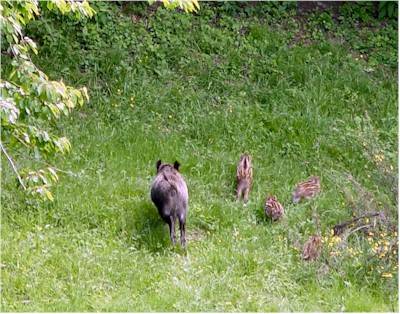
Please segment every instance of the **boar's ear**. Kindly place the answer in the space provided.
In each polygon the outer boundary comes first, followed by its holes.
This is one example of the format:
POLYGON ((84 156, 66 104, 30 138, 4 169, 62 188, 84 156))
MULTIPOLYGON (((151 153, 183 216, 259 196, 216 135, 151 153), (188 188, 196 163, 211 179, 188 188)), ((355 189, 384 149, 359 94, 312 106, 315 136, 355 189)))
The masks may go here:
POLYGON ((180 163, 177 161, 175 161, 174 166, 175 169, 179 171, 180 163))
POLYGON ((161 164, 162 163, 161 160, 158 160, 156 164, 157 171, 158 171, 161 164))

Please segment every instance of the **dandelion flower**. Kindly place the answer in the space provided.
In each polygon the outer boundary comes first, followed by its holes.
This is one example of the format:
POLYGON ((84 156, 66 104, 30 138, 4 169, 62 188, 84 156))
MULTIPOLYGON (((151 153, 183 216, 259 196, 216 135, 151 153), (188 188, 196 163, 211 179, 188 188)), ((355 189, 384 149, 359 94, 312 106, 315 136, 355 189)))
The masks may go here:
POLYGON ((340 243, 341 242, 341 238, 338 236, 334 236, 332 239, 334 243, 340 243))

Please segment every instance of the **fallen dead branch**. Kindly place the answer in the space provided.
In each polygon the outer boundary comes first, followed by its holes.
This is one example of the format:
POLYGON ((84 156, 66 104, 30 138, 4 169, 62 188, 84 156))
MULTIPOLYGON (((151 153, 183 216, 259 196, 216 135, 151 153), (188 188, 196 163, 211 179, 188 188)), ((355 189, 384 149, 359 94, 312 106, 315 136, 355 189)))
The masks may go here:
MULTIPOLYGON (((350 227, 354 227, 354 224, 358 222, 363 219, 368 218, 377 217, 379 216, 382 220, 386 220, 383 212, 371 212, 373 213, 368 213, 358 217, 356 217, 350 220, 335 225, 333 229, 334 231, 334 235, 337 236, 341 235, 346 229, 350 227)), ((374 225, 367 225, 371 227, 374 225)), ((358 228, 359 226, 355 227, 358 228)), ((352 233, 355 232, 354 230, 352 233)), ((359 230, 361 229, 356 229, 359 230)))

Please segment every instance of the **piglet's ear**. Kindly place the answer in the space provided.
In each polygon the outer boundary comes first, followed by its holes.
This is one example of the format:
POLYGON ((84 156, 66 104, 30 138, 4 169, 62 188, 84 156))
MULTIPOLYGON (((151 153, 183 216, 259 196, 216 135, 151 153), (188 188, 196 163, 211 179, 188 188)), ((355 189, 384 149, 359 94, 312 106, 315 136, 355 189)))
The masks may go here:
POLYGON ((160 161, 162 160, 158 160, 156 164, 156 166, 157 172, 162 162, 160 161))
POLYGON ((179 170, 180 164, 178 161, 175 161, 174 166, 175 169, 178 170, 179 170))

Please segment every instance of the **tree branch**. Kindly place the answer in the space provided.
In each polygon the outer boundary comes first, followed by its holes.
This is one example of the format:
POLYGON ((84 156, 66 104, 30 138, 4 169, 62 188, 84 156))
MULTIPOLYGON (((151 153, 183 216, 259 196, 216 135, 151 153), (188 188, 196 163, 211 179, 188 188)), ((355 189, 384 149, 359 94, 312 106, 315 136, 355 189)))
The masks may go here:
POLYGON ((334 231, 334 235, 339 235, 344 232, 347 227, 353 223, 354 223, 364 218, 371 218, 377 216, 381 216, 382 214, 382 212, 372 212, 361 216, 357 217, 345 222, 338 224, 335 225, 333 229, 334 231))
POLYGON ((0 145, 1 149, 5 155, 9 162, 19 181, 19 182, 24 189, 25 191, 26 189, 26 187, 23 182, 21 176, 20 176, 14 163, 10 156, 9 156, 2 143, 0 141, 0 145))
POLYGON ((36 162, 39 162, 45 165, 54 169, 58 172, 64 173, 69 175, 77 177, 78 175, 74 173, 71 171, 66 171, 58 168, 44 161, 37 160, 39 161, 36 162))
POLYGON ((2 50, 1 53, 1 54, 5 56, 14 57, 14 54, 8 51, 6 51, 2 50))

